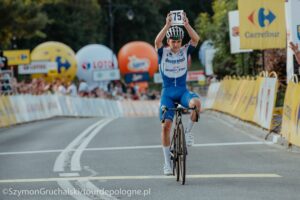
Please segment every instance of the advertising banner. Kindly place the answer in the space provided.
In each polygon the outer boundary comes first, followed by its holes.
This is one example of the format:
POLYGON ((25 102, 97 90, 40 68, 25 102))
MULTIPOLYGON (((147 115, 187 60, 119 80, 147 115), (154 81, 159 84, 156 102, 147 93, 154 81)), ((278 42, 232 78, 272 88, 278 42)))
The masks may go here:
POLYGON ((25 64, 29 64, 30 62, 30 50, 26 49, 24 50, 9 50, 3 51, 4 56, 6 56, 8 60, 8 65, 14 65, 25 64))
POLYGON ((231 54, 246 52, 250 52, 253 50, 249 49, 250 50, 244 49, 240 49, 240 44, 239 27, 239 11, 235 10, 237 11, 231 11, 228 13, 229 21, 229 26, 230 40, 230 44, 231 54))
POLYGON ((116 80, 120 78, 117 59, 112 50, 107 47, 103 45, 97 44, 91 44, 82 48, 77 52, 76 56, 78 69, 77 73, 77 77, 86 81, 89 86, 98 85, 100 81, 104 81, 116 80))
POLYGON ((125 81, 126 83, 137 82, 141 82, 148 81, 149 79, 149 73, 147 72, 143 72, 145 73, 129 73, 125 75, 125 81))
MULTIPOLYGON (((286 0, 285 6, 286 16, 287 39, 287 43, 292 42, 295 44, 299 44, 297 45, 300 46, 300 11, 299 13, 300 7, 300 1, 298 0, 286 0)), ((290 48, 287 48, 287 82, 291 79, 295 72, 294 63, 294 54, 290 48)))
POLYGON ((93 80, 97 82, 98 81, 104 81, 115 80, 119 80, 120 78, 120 73, 119 69, 113 69, 111 70, 102 70, 94 71, 93 74, 93 80))
POLYGON ((240 39, 241 49, 261 49, 282 48, 286 48, 286 36, 285 13, 285 0, 238 0, 239 15, 240 23, 240 39))
POLYGON ((18 68, 18 73, 21 74, 46 74, 50 71, 52 70, 56 70, 57 68, 57 64, 56 62, 42 61, 34 61, 27 65, 19 65, 18 68))

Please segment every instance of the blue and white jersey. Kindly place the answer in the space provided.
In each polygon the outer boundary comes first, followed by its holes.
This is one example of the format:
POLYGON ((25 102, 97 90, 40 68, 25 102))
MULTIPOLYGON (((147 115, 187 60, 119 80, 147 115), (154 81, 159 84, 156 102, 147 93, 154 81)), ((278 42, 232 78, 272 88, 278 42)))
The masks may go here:
POLYGON ((195 48, 195 47, 189 44, 183 45, 177 53, 173 53, 170 48, 171 47, 162 47, 158 49, 159 70, 163 80, 163 88, 178 87, 186 87, 186 79, 188 68, 187 70, 188 62, 188 55, 190 55, 195 48))

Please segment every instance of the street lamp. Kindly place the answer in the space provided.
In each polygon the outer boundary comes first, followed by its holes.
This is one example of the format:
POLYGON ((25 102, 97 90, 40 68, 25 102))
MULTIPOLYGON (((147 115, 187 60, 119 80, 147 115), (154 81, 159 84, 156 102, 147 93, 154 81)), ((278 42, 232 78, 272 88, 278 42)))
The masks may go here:
POLYGON ((17 38, 14 34, 11 39, 11 49, 17 49, 18 48, 17 45, 17 38))
POLYGON ((113 37, 114 37, 113 33, 114 19, 114 12, 119 9, 128 9, 126 15, 128 19, 129 20, 133 20, 134 16, 134 12, 133 11, 130 7, 130 6, 123 4, 114 4, 113 5, 112 0, 108 0, 109 5, 109 9, 110 29, 110 47, 114 52, 114 42, 113 37))

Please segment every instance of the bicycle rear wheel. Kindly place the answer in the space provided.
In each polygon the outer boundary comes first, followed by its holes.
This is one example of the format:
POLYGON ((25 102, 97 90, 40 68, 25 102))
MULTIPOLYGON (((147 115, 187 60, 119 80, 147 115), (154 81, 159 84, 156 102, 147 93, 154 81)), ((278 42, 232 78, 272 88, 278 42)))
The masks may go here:
POLYGON ((185 138, 183 125, 182 122, 180 122, 178 128, 179 143, 178 160, 178 166, 180 177, 180 179, 183 186, 185 184, 186 172, 186 159, 187 151, 185 138))
POLYGON ((175 144, 176 139, 176 135, 175 132, 176 134, 175 129, 172 137, 170 148, 171 156, 172 167, 173 169, 172 168, 173 172, 173 176, 177 175, 176 174, 176 164, 177 156, 176 149, 177 151, 176 146, 176 142, 175 144))
POLYGON ((176 181, 179 181, 180 175, 179 161, 180 145, 180 138, 179 131, 178 127, 177 127, 174 132, 174 141, 175 147, 174 145, 175 155, 174 153, 175 157, 174 163, 175 165, 175 169, 174 169, 176 176, 176 181))

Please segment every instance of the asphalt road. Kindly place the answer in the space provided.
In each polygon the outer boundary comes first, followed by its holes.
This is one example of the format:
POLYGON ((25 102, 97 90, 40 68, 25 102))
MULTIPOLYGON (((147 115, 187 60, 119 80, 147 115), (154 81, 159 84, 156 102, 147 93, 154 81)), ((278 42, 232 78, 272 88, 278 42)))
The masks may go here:
POLYGON ((160 145, 160 124, 157 118, 119 118, 115 119, 99 118, 57 118, 0 129, 0 199, 135 199, 166 199, 237 200, 275 200, 279 199, 296 200, 300 199, 300 154, 291 152, 274 144, 268 143, 233 127, 214 117, 207 114, 203 114, 199 123, 195 124, 194 131, 196 145, 189 149, 186 185, 182 186, 171 176, 162 176, 163 155, 160 145))

